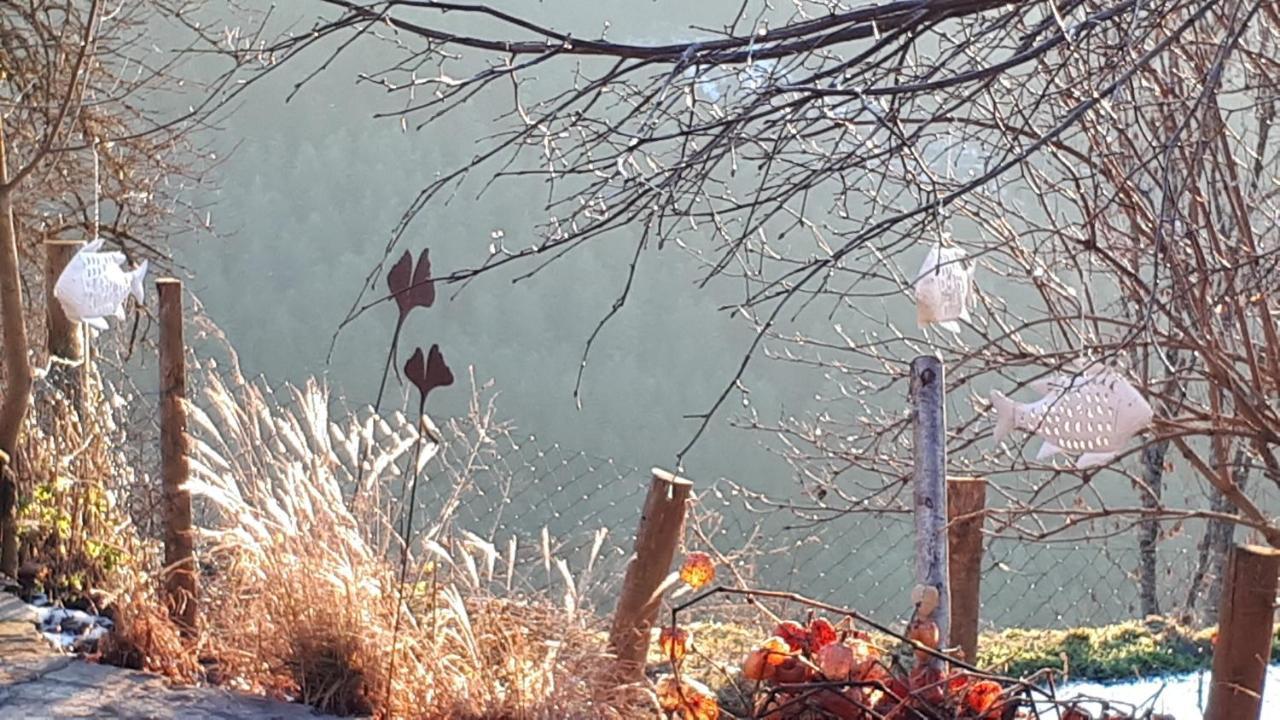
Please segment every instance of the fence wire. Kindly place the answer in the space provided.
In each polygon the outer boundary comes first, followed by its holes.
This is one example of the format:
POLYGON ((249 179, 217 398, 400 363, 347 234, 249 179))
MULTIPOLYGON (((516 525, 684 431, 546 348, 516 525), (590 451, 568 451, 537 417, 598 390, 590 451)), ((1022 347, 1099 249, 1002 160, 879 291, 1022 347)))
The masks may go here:
MULTIPOLYGON (((475 534, 513 558, 511 586, 517 590, 565 592, 577 604, 605 615, 613 609, 650 479, 649 469, 586 453, 541 435, 489 432, 480 451, 464 422, 429 465, 418 498, 424 514, 453 503, 452 525, 475 534)), ((824 507, 800 490, 764 494, 730 481, 696 479, 685 548, 710 550, 721 559, 722 582, 762 589, 785 590, 858 610, 885 622, 903 621, 909 612, 913 572, 914 520, 907 510, 824 507)), ((986 519, 982 571, 982 626, 989 629, 1100 625, 1143 618, 1137 526, 1103 519, 1079 524, 1075 532, 1037 541, 1011 532, 1011 522, 986 519)), ((1159 611, 1197 624, 1213 620, 1221 558, 1204 549, 1205 521, 1161 522, 1155 570, 1159 611)), ((155 392, 124 387, 120 423, 130 428, 129 452, 137 468, 155 467, 155 392)), ((156 473, 144 472, 130 491, 131 514, 146 533, 157 512, 158 495, 144 486, 156 473)), ((1199 486, 1165 491, 1170 506, 1205 507, 1209 501, 1199 486)), ((1255 493, 1264 509, 1280 507, 1275 489, 1255 493)), ((1032 511, 1025 519, 1034 524, 1062 523, 1062 515, 1038 519, 1032 511)), ((1237 530, 1236 540, 1249 539, 1237 530)))
MULTIPOLYGON (((582 604, 604 614, 612 610, 650 479, 649 471, 578 451, 542 437, 503 435, 492 449, 494 461, 480 464, 467 477, 466 497, 457 514, 457 525, 478 534, 501 549, 515 544, 520 587, 542 591, 571 583, 582 604), (573 575, 569 582, 551 559, 562 559, 573 575)), ((696 481, 685 549, 708 549, 721 559, 722 582, 763 589, 784 590, 858 610, 885 622, 904 621, 909 613, 913 571, 914 521, 909 511, 816 511, 796 505, 808 497, 771 497, 725 480, 704 484, 696 481)), ((1040 541, 1017 536, 988 518, 985 530, 982 575, 982 625, 989 629, 1100 625, 1143 618, 1139 578, 1138 529, 1105 519, 1080 523, 1075 532, 1040 541)), ((1198 563, 1197 543, 1204 533, 1203 522, 1162 523, 1156 570, 1160 610, 1191 622, 1200 618, 1194 611, 1212 605, 1213 563, 1205 568, 1197 590, 1189 593, 1198 563), (1195 599, 1198 608, 1188 608, 1188 597, 1195 599)), ((467 448, 447 446, 436 462, 457 469, 467 448)), ((423 496, 427 505, 444 503, 453 489, 440 483, 423 496)))

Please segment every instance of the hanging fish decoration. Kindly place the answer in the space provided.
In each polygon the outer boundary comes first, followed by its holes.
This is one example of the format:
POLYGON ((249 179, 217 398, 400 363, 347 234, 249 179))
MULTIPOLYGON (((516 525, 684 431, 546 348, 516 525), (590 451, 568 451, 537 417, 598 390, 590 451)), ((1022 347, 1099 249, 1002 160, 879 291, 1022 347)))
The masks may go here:
POLYGON ((917 309, 917 323, 920 328, 934 323, 953 333, 960 333, 959 321, 968 321, 970 317, 968 307, 973 285, 974 266, 966 260, 967 256, 962 248, 937 245, 931 248, 927 255, 914 283, 914 292, 917 309))
POLYGON ((104 241, 100 237, 81 248, 71 259, 55 284, 54 295, 70 320, 84 323, 98 330, 107 330, 106 316, 113 316, 122 320, 125 316, 124 302, 131 293, 140 305, 144 300, 144 280, 148 264, 145 259, 134 270, 126 272, 123 268, 126 261, 124 254, 119 252, 100 252, 104 241))
POLYGON ((991 391, 990 400, 997 414, 993 439, 998 443, 1015 427, 1038 435, 1044 440, 1035 460, 1042 460, 1064 451, 1080 454, 1074 467, 1087 468, 1109 463, 1140 432, 1149 426, 1153 418, 1153 410, 1137 389, 1115 370, 1094 364, 1074 373, 1032 383, 1033 387, 1043 393, 1043 398, 1033 403, 1017 403, 998 391, 991 391))

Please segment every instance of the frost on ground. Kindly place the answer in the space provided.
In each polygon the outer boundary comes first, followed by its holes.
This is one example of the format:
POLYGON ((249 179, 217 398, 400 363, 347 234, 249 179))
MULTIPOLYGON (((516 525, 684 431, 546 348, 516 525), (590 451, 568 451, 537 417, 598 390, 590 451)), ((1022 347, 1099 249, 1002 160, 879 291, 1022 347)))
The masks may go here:
POLYGON ((95 651, 99 640, 113 627, 112 621, 105 617, 90 614, 80 610, 50 607, 33 602, 40 631, 53 645, 64 652, 91 653, 95 651))
MULTIPOLYGON (((1203 710, 1208 701, 1209 683, 1209 671, 1139 680, 1122 683, 1071 683, 1058 689, 1058 697, 1074 697, 1097 698, 1097 701, 1081 703, 1081 707, 1099 716, 1103 709, 1103 701, 1114 703, 1113 708, 1128 711, 1136 707, 1139 711, 1151 710, 1155 713, 1170 715, 1177 720, 1203 720, 1203 710)), ((1280 665, 1271 665, 1268 670, 1264 686, 1261 718, 1280 718, 1280 691, 1273 690, 1280 685, 1280 665)), ((1057 714, 1044 709, 1040 711, 1046 720, 1056 720, 1057 714)))

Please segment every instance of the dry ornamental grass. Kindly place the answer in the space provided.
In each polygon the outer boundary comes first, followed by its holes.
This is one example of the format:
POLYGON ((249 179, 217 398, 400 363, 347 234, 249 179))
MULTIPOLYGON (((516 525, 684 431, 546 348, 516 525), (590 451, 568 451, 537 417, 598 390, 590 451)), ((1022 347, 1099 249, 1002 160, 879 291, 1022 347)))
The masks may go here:
MULTIPOLYGON (((319 382, 275 392, 233 374, 226 380, 210 373, 202 378, 203 393, 190 404, 192 489, 199 515, 202 599, 198 654, 210 675, 228 686, 301 700, 328 712, 401 718, 613 718, 650 716, 651 696, 642 689, 618 690, 609 682, 606 649, 595 616, 537 594, 498 596, 507 568, 493 546, 439 516, 415 533, 408 583, 402 594, 397 583, 402 546, 394 529, 397 509, 391 489, 401 484, 418 438, 415 424, 398 414, 390 419, 331 416, 331 398, 319 382), (367 449, 363 473, 354 472, 363 449, 367 449)), ((108 648, 131 664, 186 678, 191 668, 164 658, 183 652, 155 627, 154 596, 135 592, 120 608, 122 642, 108 648)), ((447 426, 444 441, 471 442, 483 453, 484 427, 493 417, 483 414, 447 426)), ((418 458, 422 472, 436 449, 429 440, 418 458)), ((464 486, 463 476, 427 479, 464 486)))

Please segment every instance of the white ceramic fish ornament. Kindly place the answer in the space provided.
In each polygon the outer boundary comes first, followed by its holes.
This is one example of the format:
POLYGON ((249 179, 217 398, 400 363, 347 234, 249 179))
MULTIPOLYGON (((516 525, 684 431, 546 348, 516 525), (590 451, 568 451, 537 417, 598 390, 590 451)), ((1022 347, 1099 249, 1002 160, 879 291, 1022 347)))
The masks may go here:
POLYGON ((974 265, 967 261, 965 251, 958 247, 944 247, 939 245, 931 248, 927 255, 914 283, 914 291, 917 308, 917 322, 919 327, 935 324, 954 333, 960 333, 959 321, 969 321, 968 306, 973 284, 974 265))
POLYGON ((68 318, 74 322, 83 322, 99 331, 108 329, 105 317, 112 315, 122 320, 125 318, 124 302, 131 293, 140 304, 145 301, 143 283, 148 264, 145 260, 134 270, 127 272, 122 268, 127 259, 121 252, 100 252, 104 240, 100 238, 87 244, 73 256, 55 284, 54 294, 68 318))
POLYGON ((1077 373, 1034 383, 1033 387, 1045 394, 1041 399, 1029 404, 1015 402, 998 391, 992 391, 990 399, 998 415, 993 437, 997 443, 1016 427, 1040 436, 1044 441, 1035 459, 1042 460, 1063 451, 1078 453, 1076 468, 1094 467, 1111 461, 1135 435, 1151 424, 1153 411, 1139 392, 1119 372, 1093 364, 1077 373))

